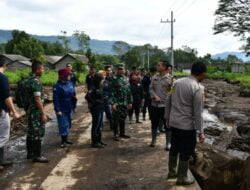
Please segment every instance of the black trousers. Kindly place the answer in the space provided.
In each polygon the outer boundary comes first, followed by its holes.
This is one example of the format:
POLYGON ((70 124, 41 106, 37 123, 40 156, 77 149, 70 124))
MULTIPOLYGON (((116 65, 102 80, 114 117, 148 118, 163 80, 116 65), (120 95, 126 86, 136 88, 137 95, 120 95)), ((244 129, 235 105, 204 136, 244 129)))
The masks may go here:
POLYGON ((194 130, 183 130, 175 128, 171 128, 172 136, 171 140, 171 144, 170 155, 173 156, 178 156, 179 154, 179 159, 182 161, 187 161, 191 158, 189 157, 194 154, 195 149, 197 141, 196 140, 196 131, 194 130))
POLYGON ((152 136, 153 140, 155 140, 157 135, 159 125, 162 120, 163 122, 164 127, 166 130, 166 119, 164 117, 165 112, 165 108, 164 107, 160 107, 160 108, 152 106, 151 109, 151 124, 152 136))
POLYGON ((141 106, 140 102, 134 102, 132 105, 132 109, 129 109, 128 112, 129 117, 132 117, 133 113, 135 112, 136 117, 139 117, 140 111, 140 106, 141 106))
POLYGON ((146 95, 145 100, 142 111, 143 113, 143 117, 147 116, 146 115, 147 110, 148 108, 149 117, 151 117, 151 100, 150 96, 151 95, 147 96, 146 95))

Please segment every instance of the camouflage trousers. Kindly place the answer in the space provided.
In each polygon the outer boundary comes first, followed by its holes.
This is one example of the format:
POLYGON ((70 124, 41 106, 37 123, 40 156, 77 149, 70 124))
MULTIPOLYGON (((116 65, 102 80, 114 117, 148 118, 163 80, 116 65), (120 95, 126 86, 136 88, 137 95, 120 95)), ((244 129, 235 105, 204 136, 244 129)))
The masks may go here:
POLYGON ((118 106, 117 106, 115 111, 113 111, 113 118, 112 116, 113 120, 113 128, 115 137, 117 134, 118 136, 118 132, 120 132, 120 135, 124 135, 125 133, 125 122, 127 115, 128 111, 127 106, 124 106, 120 105, 118 106), (117 130, 120 129, 119 131, 117 130))
POLYGON ((35 109, 31 110, 30 110, 28 114, 28 127, 27 138, 33 141, 38 140, 42 140, 45 134, 45 124, 42 122, 41 117, 41 112, 39 110, 35 109))

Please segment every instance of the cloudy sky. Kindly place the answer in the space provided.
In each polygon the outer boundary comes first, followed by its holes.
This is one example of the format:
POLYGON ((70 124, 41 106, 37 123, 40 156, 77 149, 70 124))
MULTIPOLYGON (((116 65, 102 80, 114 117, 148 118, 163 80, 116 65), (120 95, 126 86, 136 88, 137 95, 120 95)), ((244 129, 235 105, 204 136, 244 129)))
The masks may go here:
POLYGON ((166 19, 170 18, 170 10, 174 11, 176 21, 175 25, 175 48, 187 45, 198 50, 200 55, 208 53, 217 53, 227 51, 237 51, 242 44, 238 40, 230 34, 217 35, 213 36, 214 12, 218 5, 218 0, 0 0, 0 29, 20 29, 32 34, 47 35, 57 35, 62 30, 66 30, 68 34, 72 34, 74 30, 82 30, 88 33, 93 39, 110 40, 121 40, 126 41, 132 44, 139 45, 147 43, 151 43, 162 48, 169 47, 170 43, 170 24, 160 24, 161 18, 166 19))

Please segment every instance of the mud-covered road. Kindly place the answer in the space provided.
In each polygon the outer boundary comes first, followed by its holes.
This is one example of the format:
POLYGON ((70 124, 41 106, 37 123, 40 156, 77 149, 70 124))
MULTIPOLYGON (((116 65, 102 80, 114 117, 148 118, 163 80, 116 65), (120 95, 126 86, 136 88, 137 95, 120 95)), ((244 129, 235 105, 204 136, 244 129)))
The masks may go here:
MULTIPOLYGON (((0 190, 24 189, 31 190, 41 189, 48 190, 129 190, 148 190, 195 189, 199 189, 197 184, 186 187, 174 187, 175 181, 166 181, 168 154, 164 149, 165 135, 160 134, 157 148, 151 148, 148 146, 150 142, 150 124, 148 120, 139 125, 133 124, 128 126, 128 132, 132 137, 131 139, 118 142, 112 141, 112 134, 106 125, 103 132, 104 140, 108 145, 105 149, 94 149, 90 148, 90 125, 91 119, 85 103, 80 101, 77 113, 74 116, 74 122, 72 131, 70 137, 76 143, 66 149, 59 148, 60 143, 60 139, 55 118, 51 111, 51 117, 54 118, 48 125, 46 135, 44 142, 43 152, 47 155, 50 160, 50 164, 35 164, 25 159, 26 154, 25 147, 25 136, 16 137, 10 141, 7 152, 8 157, 15 160, 15 164, 4 172, 0 174, 0 190)), ((79 97, 83 101, 83 96, 79 97)))

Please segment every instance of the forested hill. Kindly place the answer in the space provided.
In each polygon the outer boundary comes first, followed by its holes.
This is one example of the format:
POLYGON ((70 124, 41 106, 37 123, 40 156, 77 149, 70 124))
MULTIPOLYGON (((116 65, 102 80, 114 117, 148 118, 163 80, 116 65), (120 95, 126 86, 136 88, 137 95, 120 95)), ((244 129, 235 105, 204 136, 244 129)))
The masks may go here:
MULTIPOLYGON (((93 52, 100 54, 114 54, 112 47, 115 42, 115 41, 98 40, 92 39, 90 42, 90 48, 91 48, 93 52)), ((11 39, 12 37, 11 32, 13 31, 9 30, 0 30, 0 43, 4 43, 11 39)), ((34 37, 39 40, 49 42, 54 42, 58 41, 57 36, 49 36, 31 35, 34 37)), ((77 44, 76 40, 72 37, 69 37, 71 50, 72 49, 75 50, 77 50, 77 44)))

